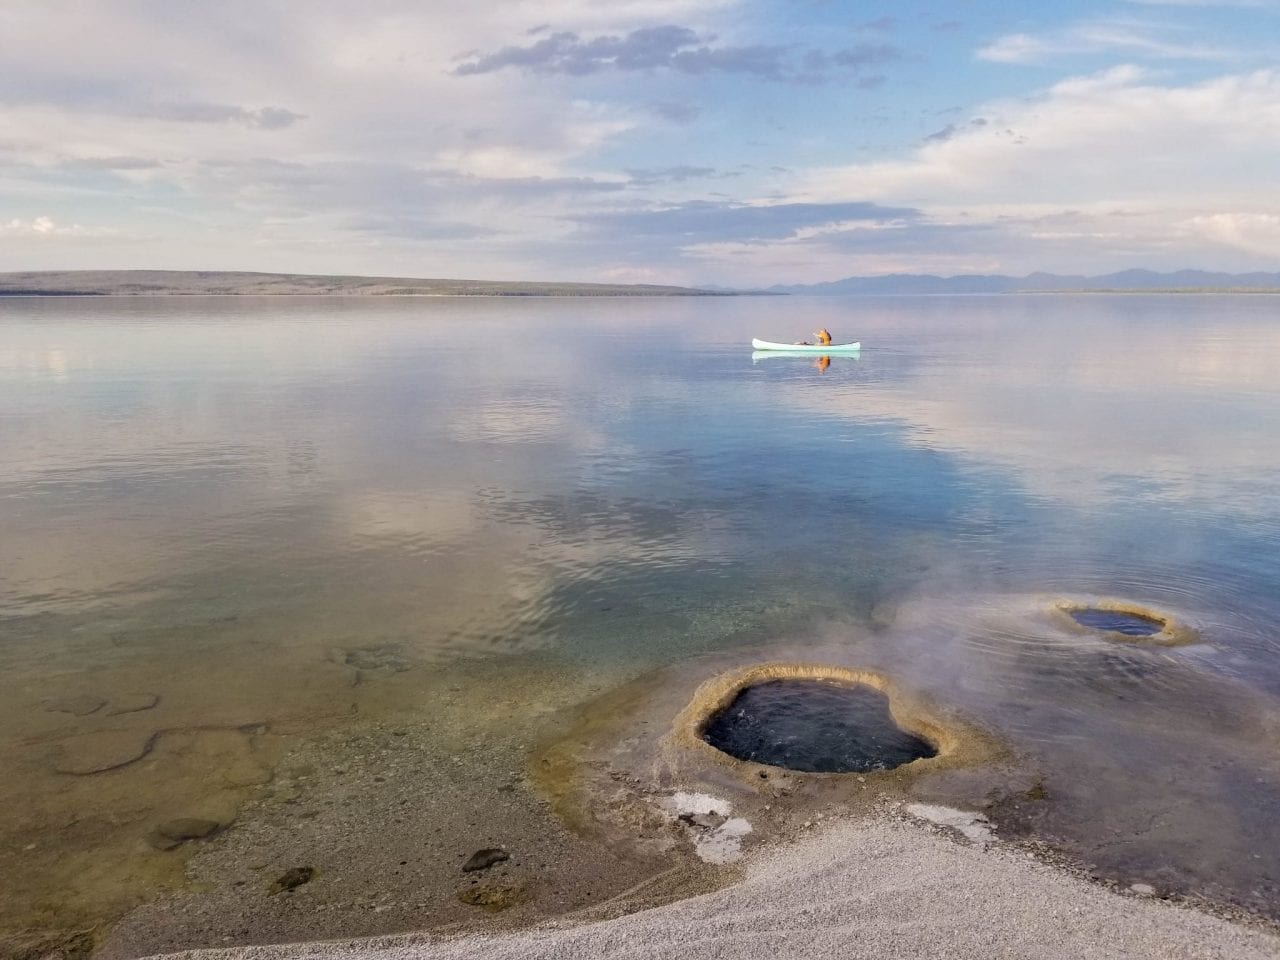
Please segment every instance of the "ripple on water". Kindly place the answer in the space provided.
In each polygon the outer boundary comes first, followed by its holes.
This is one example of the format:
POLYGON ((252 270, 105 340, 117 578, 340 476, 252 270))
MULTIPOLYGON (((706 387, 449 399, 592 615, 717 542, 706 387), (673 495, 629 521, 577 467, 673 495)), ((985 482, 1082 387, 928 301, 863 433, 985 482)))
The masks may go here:
MULTIPOLYGON (((958 700, 962 706, 1000 715, 1003 729, 1017 737, 1034 743, 1076 738, 1089 724, 1062 721, 1107 712, 1116 704, 1144 704, 1150 711, 1170 710, 1175 703, 1194 701, 1206 682, 1202 658, 1186 655, 1196 647, 1160 647, 1125 642, 1101 631, 1084 628, 1062 612, 1060 598, 1029 594, 975 597, 953 596, 909 601, 898 609, 887 645, 902 662, 902 670, 927 688, 958 700)), ((1173 621, 1185 624, 1189 619, 1182 610, 1163 605, 1156 609, 1173 621)), ((1070 606, 1086 607, 1097 598, 1071 598, 1070 606)))
MULTIPOLYGON (((1007 743, 1046 784, 1048 802, 1031 812, 1024 803, 1018 815, 1051 826, 1055 844, 1072 856, 1117 876, 1161 876, 1182 892, 1229 891, 1226 895, 1273 915, 1275 907, 1257 900, 1257 891, 1271 889, 1280 855, 1271 841, 1280 761, 1275 750, 1276 700, 1260 692, 1254 678, 1235 678, 1227 656, 1241 645, 1274 645, 1274 639, 1258 635, 1250 614, 1235 616, 1231 589, 1225 603, 1176 605, 1169 597, 1199 593, 1184 582, 1171 589, 1129 593, 1108 580, 1104 597, 1127 596, 1197 630, 1199 642, 1184 646, 1155 646, 1082 627, 1061 611, 1062 597, 1028 594, 934 596, 902 603, 881 640, 903 682, 970 715, 1007 743)), ((1067 603, 1097 603, 1100 593, 1071 595, 1067 603)))
MULTIPOLYGON (((1213 651, 1238 653, 1257 663, 1276 662, 1280 654, 1280 634, 1274 628, 1275 616, 1271 598, 1260 594, 1236 569, 1207 565, 1169 569, 1153 565, 1111 575, 1103 575, 1091 570, 1073 570, 1061 581, 1064 592, 1094 597, 1121 597, 1133 599, 1186 621, 1199 630, 1208 647, 1188 652, 1200 657, 1212 656, 1213 651)), ((1279 674, 1274 680, 1280 690, 1279 674)))

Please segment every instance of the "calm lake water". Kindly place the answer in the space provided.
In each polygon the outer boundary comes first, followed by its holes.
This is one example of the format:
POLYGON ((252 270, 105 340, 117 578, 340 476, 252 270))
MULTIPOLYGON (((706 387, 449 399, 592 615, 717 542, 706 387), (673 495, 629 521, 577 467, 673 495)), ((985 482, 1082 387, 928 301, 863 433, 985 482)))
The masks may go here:
POLYGON ((1034 831, 1107 875, 1207 894, 1280 916, 1280 338, 1280 298, 1235 296, 1044 296, 944 298, 486 299, 76 299, 0 301, 0 764, 0 866, 27 881, 7 896, 10 926, 106 887, 143 893, 154 880, 138 836, 155 819, 201 812, 227 819, 292 744, 316 731, 415 708, 459 725, 493 721, 487 698, 437 696, 431 678, 464 663, 473 682, 517 691, 499 722, 519 727, 660 666, 733 648, 849 637, 850 661, 880 669, 992 732, 1038 777, 1052 801, 1034 831), (1143 647, 1054 626, 1043 611, 1055 597, 1110 597, 1142 604, 1192 624, 1202 641, 1185 647, 1143 647), (800 340, 821 326, 865 345, 858 358, 752 360, 749 339, 800 340), (251 738, 269 727, 280 741, 268 749, 251 738))

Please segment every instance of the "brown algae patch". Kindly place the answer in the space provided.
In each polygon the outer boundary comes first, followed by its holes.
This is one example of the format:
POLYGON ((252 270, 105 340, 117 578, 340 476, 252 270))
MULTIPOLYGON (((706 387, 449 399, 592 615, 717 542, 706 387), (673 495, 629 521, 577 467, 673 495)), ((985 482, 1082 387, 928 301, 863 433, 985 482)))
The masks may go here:
POLYGON ((1199 631, 1170 614, 1135 602, 1108 598, 1086 600, 1076 599, 1057 599, 1050 604, 1050 611, 1058 623, 1077 633, 1091 633, 1113 641, 1130 644, 1173 647, 1193 644, 1200 640, 1199 631), (1105 615, 1114 615, 1118 621, 1126 620, 1139 626, 1148 625, 1151 631, 1108 628, 1104 626, 1094 626, 1082 621, 1090 614, 1102 615, 1099 622, 1105 622, 1105 615))
MULTIPOLYGON (((928 742, 937 751, 934 757, 921 757, 893 769, 921 773, 982 759, 988 751, 982 749, 980 736, 967 737, 959 725, 942 721, 923 703, 906 695, 887 677, 874 671, 827 664, 773 662, 747 666, 718 675, 700 686, 689 703, 674 721, 671 736, 673 744, 704 759, 737 768, 747 776, 758 777, 778 768, 773 765, 735 758, 706 741, 705 736, 709 724, 746 690, 769 682, 785 680, 820 681, 868 687, 888 697, 890 717, 899 728, 928 742)), ((847 773, 802 773, 806 776, 827 777, 845 777, 847 773)))
POLYGON ((470 887, 457 892, 457 899, 463 903, 480 908, 488 913, 497 913, 528 902, 531 898, 529 891, 522 885, 507 885, 501 884, 470 887))

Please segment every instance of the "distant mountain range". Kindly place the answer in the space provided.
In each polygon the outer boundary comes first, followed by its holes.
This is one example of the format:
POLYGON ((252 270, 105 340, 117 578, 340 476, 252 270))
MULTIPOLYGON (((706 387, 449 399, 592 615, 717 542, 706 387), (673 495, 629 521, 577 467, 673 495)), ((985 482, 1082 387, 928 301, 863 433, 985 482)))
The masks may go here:
POLYGON ((1086 291, 1103 292, 1232 290, 1237 291, 1280 291, 1280 273, 1264 273, 1232 274, 1194 270, 1181 270, 1169 273, 1134 269, 1098 276, 1061 275, 1039 272, 1023 277, 1000 275, 964 275, 945 277, 931 275, 899 274, 870 277, 851 277, 831 282, 802 285, 780 285, 769 288, 772 293, 830 295, 860 294, 973 294, 1086 291))

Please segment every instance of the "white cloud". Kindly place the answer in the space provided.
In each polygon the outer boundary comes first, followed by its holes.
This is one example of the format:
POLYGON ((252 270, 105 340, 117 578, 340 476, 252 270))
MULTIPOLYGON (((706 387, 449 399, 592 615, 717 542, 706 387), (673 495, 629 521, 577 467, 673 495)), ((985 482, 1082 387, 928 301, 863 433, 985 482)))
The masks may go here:
POLYGON ((947 208, 975 204, 1067 206, 1071 205, 1182 206, 1190 202, 1220 207, 1224 201, 1252 208, 1274 191, 1278 174, 1273 160, 1280 148, 1280 75, 1272 71, 1223 76, 1188 86, 1160 86, 1137 67, 1128 66, 1062 81, 1035 98, 993 102, 978 109, 987 124, 967 127, 946 141, 924 144, 907 160, 815 170, 801 179, 796 192, 806 200, 829 201, 850 197, 947 208))
POLYGON ((1068 264, 1044 258, 1049 254, 1068 260, 1079 269, 1107 270, 1134 264, 1134 255, 1148 257, 1146 265, 1205 265, 1205 250, 1252 254, 1255 268, 1268 268, 1264 258, 1276 256, 1274 220, 1280 213, 1280 174, 1273 160, 1280 152, 1280 75, 1272 71, 1223 76, 1186 86, 1158 85, 1140 68, 1128 66, 1062 81, 1034 98, 986 103, 976 112, 988 122, 964 127, 946 141, 926 143, 904 160, 814 170, 796 177, 789 199, 802 202, 834 202, 851 198, 914 205, 935 222, 992 226, 991 247, 976 237, 969 254, 976 259, 984 249, 998 253, 1005 267, 1064 269, 1068 264), (1035 242, 1018 247, 1019 238, 1035 242))
MULTIPOLYGON (((614 274, 729 283, 830 278, 857 269, 989 270, 1048 251, 1052 269, 1091 258, 1109 270, 1151 253, 1205 265, 1196 250, 1231 251, 1239 262, 1254 262, 1272 249, 1265 217, 1280 213, 1273 175, 1280 85, 1270 73, 1225 77, 1196 86, 1164 86, 1133 67, 1066 81, 1033 97, 988 103, 940 139, 895 161, 803 170, 847 142, 831 134, 773 125, 796 90, 772 90, 754 129, 726 123, 711 97, 736 100, 721 75, 692 93, 693 78, 660 71, 578 77, 504 70, 459 77, 455 69, 488 51, 528 45, 551 29, 596 38, 673 24, 723 45, 818 44, 799 33, 765 33, 747 0, 432 0, 372 0, 358 12, 344 0, 315 0, 304 9, 280 0, 229 0, 218 5, 127 0, 102 5, 60 0, 9 0, 0 6, 0 49, 0 226, 10 267, 161 266, 589 279, 614 274), (729 229, 700 243, 674 231, 641 239, 621 228, 584 237, 581 225, 613 215, 679 208, 715 197, 741 209, 777 205, 790 197, 879 202, 926 212, 911 229, 887 230, 878 249, 853 235, 869 233, 864 223, 831 221, 762 239, 729 229), (750 162, 782 143, 796 154, 790 172, 750 162), (68 246, 60 256, 54 239, 111 234, 131 243, 68 246), (664 167, 708 170, 707 179, 629 175, 664 167), (974 224, 990 227, 985 236, 956 239, 974 224), (31 225, 44 215, 55 226, 39 235, 31 225), (732 168, 733 182, 709 183, 732 168), (22 245, 19 235, 51 241, 22 245)), ((1053 38, 1003 38, 1006 60, 1046 55, 1052 40, 1141 57, 1211 55, 1175 32, 1144 33, 1132 23, 1113 18, 1079 25, 1053 38)))
POLYGON ((1265 8, 1277 6, 1277 0, 1125 0, 1128 2, 1145 6, 1194 7, 1206 7, 1265 8))
MULTIPOLYGON (((384 272, 423 273, 426 255, 433 270, 473 276, 528 275, 547 239, 571 229, 558 217, 603 202, 628 179, 619 169, 593 164, 593 156, 645 125, 667 125, 637 98, 633 107, 587 97, 566 77, 533 82, 516 74, 456 77, 451 72, 470 52, 534 35, 545 26, 591 34, 676 22, 710 35, 734 32, 724 15, 742 0, 525 0, 503 4, 450 0, 374 0, 358 13, 340 0, 318 0, 301 13, 287 3, 164 4, 154 0, 122 0, 108 6, 57 0, 15 0, 0 6, 0 35, 22 39, 0 48, 0 211, 27 221, 47 211, 61 223, 72 209, 86 231, 127 218, 131 230, 180 240, 151 248, 148 265, 352 270, 354 256, 384 272), (458 237, 487 237, 482 262, 458 237)), ((57 261, 33 252, 12 264, 45 268, 57 261)), ((661 187, 669 197, 686 188, 661 187)))
POLYGON ((119 232, 108 228, 87 228, 78 224, 62 225, 47 216, 38 216, 27 220, 13 218, 6 221, 0 220, 0 237, 60 238, 77 237, 107 237, 114 236, 119 232))
POLYGON ((1216 213, 1195 216, 1185 222, 1184 227, 1198 238, 1280 261, 1280 214, 1244 213, 1216 213))
POLYGON ((976 53, 978 59, 1011 64, 1038 64, 1057 57, 1094 54, 1118 54, 1128 57, 1142 57, 1167 60, 1226 60, 1236 55, 1232 51, 1198 42, 1183 42, 1158 37, 1162 30, 1153 24, 1124 20, 1099 20, 1077 24, 1058 32, 1042 35, 1020 33, 1002 36, 976 53))
POLYGON ((1006 264, 999 255, 988 249, 977 248, 961 251, 945 249, 900 251, 869 248, 860 252, 851 252, 838 244, 824 245, 787 240, 773 243, 721 243, 699 244, 685 249, 689 256, 702 261, 703 274, 712 277, 709 282, 750 286, 769 286, 785 278, 787 283, 818 283, 853 275, 881 275, 911 273, 930 273, 944 276, 962 274, 999 272, 1006 264))

